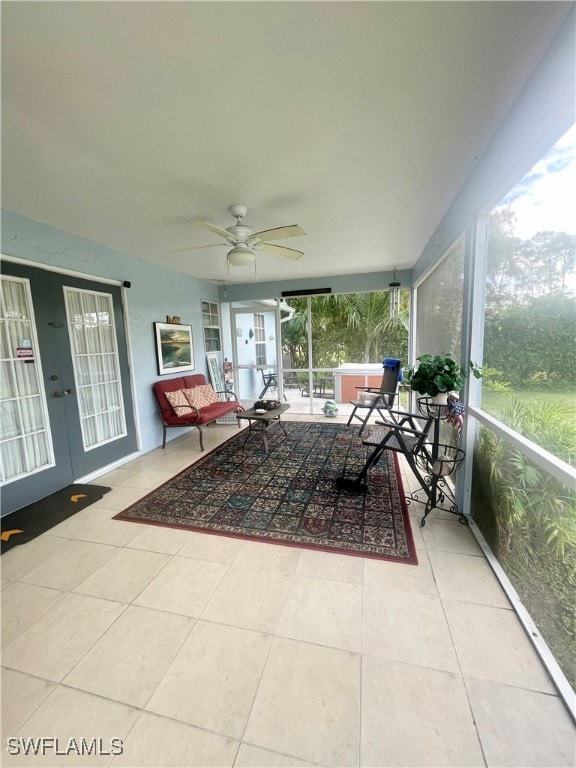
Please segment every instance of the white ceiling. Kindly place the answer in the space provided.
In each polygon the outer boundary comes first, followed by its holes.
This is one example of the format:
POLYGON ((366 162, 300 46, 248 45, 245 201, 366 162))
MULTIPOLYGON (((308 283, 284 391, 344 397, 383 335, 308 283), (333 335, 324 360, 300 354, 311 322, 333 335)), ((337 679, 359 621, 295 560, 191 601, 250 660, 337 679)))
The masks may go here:
MULTIPOLYGON (((199 218, 226 228, 234 222, 227 209, 232 202, 249 206, 247 222, 257 230, 298 223, 308 235, 276 242, 305 252, 303 259, 294 262, 260 252, 257 258, 258 280, 341 275, 411 267, 551 41, 569 8, 568 3, 542 2, 2 2, 2 207, 119 250, 201 278, 224 281, 226 246, 166 256, 171 249, 220 242, 218 236, 191 223, 199 218)), ((253 268, 234 268, 229 278, 247 283, 254 279, 253 268)))

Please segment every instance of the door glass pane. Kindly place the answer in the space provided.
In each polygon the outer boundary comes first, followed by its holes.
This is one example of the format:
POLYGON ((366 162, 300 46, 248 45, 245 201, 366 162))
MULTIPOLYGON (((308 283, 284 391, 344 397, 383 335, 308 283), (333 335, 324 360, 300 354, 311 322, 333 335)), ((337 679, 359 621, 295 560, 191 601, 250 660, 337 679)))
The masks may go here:
POLYGON ((25 439, 25 448, 29 464, 32 469, 39 469, 46 466, 49 460, 49 456, 46 443, 39 432, 28 436, 25 439))
POLYGON ((64 287, 64 293, 73 360, 74 372, 84 448, 88 450, 126 435, 125 414, 120 379, 118 373, 119 367, 112 299, 110 294, 64 287), (106 381, 106 387, 101 385, 106 381))
MULTIPOLYGON (((112 336, 112 332, 113 328, 111 324, 100 321, 98 326, 99 330, 99 341, 101 353, 109 352, 113 352, 114 348, 114 340, 112 336)), ((109 313, 101 313, 98 318, 109 317, 109 313)))
POLYGON ((95 323, 90 323, 85 326, 86 341, 87 343, 87 348, 88 352, 97 353, 102 352, 100 335, 98 327, 95 323))
POLYGON ((6 324, 2 323, 0 327, 0 359, 6 359, 12 356, 9 354, 10 346, 8 339, 8 329, 6 324))
POLYGON ((5 278, 2 284, 2 295, 3 317, 14 321, 20 319, 30 319, 29 293, 27 290, 27 283, 21 280, 5 278))
POLYGON ((111 323, 110 306, 105 296, 100 296, 96 295, 96 308, 98 319, 98 324, 104 327, 109 327, 111 323))
POLYGON ((17 380, 17 392, 33 395, 39 394, 39 378, 35 362, 29 360, 23 365, 19 365, 15 367, 15 372, 17 380))
POLYGON ((22 434, 18 404, 16 400, 4 400, 0 405, 0 438, 4 440, 12 438, 18 435, 22 434))
POLYGON ((70 341, 73 354, 78 355, 87 354, 88 348, 85 329, 81 322, 75 322, 70 327, 70 341))
POLYGON ((7 323, 8 343, 9 352, 7 356, 8 358, 17 353, 18 349, 22 349, 22 341, 30 341, 31 337, 31 323, 27 320, 12 320, 7 323))
POLYGON ((8 361, 5 360, 0 363, 0 395, 1 399, 15 397, 16 393, 16 385, 15 385, 13 368, 12 364, 8 361))
POLYGON ((3 441, 0 444, 0 467, 2 475, 2 482, 6 482, 18 477, 24 476, 36 467, 31 459, 25 454, 25 445, 22 439, 3 441))
POLYGON ((28 434, 42 430, 42 417, 41 398, 39 397, 31 397, 23 398, 20 402, 24 428, 24 432, 28 434))
POLYGON ((54 465, 54 461, 45 394, 41 385, 42 377, 39 349, 33 317, 32 304, 28 280, 6 276, 1 278, 1 309, 0 318, 1 358, 0 362, 2 379, 0 390, 0 411, 1 419, 0 434, 1 478, 4 483, 54 465))

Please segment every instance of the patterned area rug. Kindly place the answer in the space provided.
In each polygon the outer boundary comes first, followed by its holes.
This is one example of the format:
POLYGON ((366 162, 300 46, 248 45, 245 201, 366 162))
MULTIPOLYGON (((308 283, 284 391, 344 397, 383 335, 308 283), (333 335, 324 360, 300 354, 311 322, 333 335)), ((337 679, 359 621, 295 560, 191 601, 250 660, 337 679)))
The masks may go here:
POLYGON ((370 472, 367 495, 353 496, 336 490, 335 479, 345 471, 347 476, 354 477, 363 468, 367 449, 357 435, 357 429, 344 425, 320 422, 283 422, 287 436, 275 425, 267 432, 270 452, 265 454, 260 433, 243 431, 116 516, 115 519, 168 526, 315 549, 417 564, 416 552, 405 502, 401 478, 394 458, 387 463, 385 456, 370 472))

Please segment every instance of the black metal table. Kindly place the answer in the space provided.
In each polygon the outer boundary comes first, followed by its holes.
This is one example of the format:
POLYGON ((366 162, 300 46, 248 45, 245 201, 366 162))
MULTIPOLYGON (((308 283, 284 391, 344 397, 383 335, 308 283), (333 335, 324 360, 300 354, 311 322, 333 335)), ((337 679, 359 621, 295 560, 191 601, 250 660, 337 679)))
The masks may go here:
POLYGON ((272 424, 277 423, 282 429, 285 435, 287 435, 286 431, 280 419, 283 412, 290 408, 290 404, 283 404, 278 407, 261 413, 256 412, 255 408, 248 409, 241 413, 236 414, 238 420, 248 420, 248 433, 246 437, 245 444, 248 440, 252 432, 259 423, 261 426, 261 432, 264 444, 265 451, 268 452, 269 448, 267 438, 267 431, 272 424))

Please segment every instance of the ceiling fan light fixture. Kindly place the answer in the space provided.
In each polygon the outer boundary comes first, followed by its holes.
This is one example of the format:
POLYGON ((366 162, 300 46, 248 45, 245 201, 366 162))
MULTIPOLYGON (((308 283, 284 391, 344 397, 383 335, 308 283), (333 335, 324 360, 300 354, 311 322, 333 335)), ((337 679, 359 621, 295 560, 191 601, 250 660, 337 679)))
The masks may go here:
POLYGON ((249 248, 238 243, 227 255, 227 263, 231 266, 248 266, 255 262, 255 255, 250 248, 249 248))

